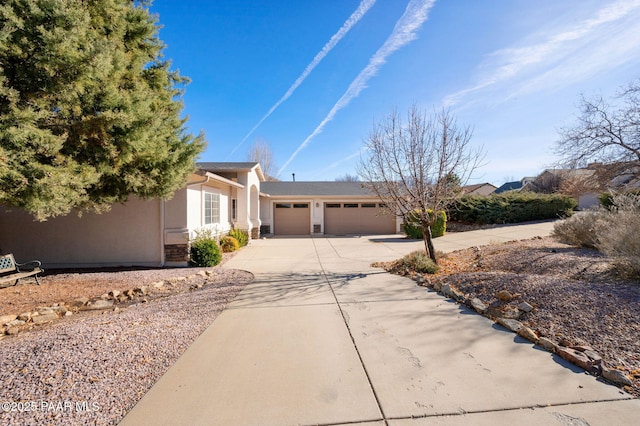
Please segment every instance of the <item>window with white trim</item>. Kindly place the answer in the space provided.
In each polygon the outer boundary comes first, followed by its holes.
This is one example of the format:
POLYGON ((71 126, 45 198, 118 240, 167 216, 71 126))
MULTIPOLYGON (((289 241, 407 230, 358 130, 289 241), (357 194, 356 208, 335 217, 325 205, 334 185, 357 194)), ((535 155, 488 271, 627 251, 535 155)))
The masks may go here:
POLYGON ((220 224, 220 194, 208 192, 204 192, 204 225, 215 224, 220 224))

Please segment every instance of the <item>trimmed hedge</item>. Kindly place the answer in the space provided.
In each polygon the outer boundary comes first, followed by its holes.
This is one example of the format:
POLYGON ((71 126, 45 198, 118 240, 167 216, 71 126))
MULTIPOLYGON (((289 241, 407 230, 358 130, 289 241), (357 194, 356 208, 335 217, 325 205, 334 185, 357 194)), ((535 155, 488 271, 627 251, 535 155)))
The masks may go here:
POLYGON ((515 223, 539 220, 553 219, 571 216, 578 203, 572 197, 556 194, 541 194, 529 192, 509 192, 501 194, 492 194, 487 196, 469 195, 461 197, 449 210, 449 221, 478 224, 496 224, 515 223))
POLYGON ((232 252, 237 250, 241 247, 237 239, 231 236, 227 235, 220 238, 220 246, 223 252, 226 253, 232 252))
MULTIPOLYGON (((422 227, 418 219, 419 217, 420 210, 415 210, 407 215, 402 225, 402 229, 409 238, 418 239, 422 239, 423 237, 422 227)), ((440 211, 437 215, 435 223, 431 227, 432 238, 442 237, 446 232, 447 215, 444 211, 440 211)), ((433 214, 433 210, 428 210, 428 214, 433 214)))

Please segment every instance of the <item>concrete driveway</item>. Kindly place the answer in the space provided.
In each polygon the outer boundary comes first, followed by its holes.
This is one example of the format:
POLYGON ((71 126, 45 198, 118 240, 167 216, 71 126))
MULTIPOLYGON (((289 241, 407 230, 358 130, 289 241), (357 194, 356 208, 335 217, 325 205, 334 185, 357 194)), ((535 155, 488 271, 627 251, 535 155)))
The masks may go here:
MULTIPOLYGON (((371 425, 485 425, 507 424, 530 425, 629 425, 638 421, 640 402, 498 326, 487 319, 401 277, 391 275, 370 266, 371 261, 395 259, 422 246, 394 236, 367 237, 276 238, 254 241, 229 262, 226 267, 250 270, 257 276, 156 384, 121 423, 129 425, 327 425, 348 424, 371 425)), ((470 246, 549 234, 552 224, 544 223, 448 235, 434 241, 438 250, 448 251, 470 246)))

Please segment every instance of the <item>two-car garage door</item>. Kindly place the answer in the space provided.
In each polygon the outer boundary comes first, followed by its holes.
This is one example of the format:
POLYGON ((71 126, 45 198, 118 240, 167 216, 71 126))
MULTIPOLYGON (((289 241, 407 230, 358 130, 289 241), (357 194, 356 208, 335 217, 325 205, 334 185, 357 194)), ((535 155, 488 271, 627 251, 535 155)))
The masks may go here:
MULTIPOLYGON (((377 203, 360 203, 352 202, 342 203, 324 203, 324 234, 394 234, 396 230, 396 220, 393 215, 381 214, 381 205, 377 203)), ((274 203, 274 234, 279 235, 309 235, 311 231, 311 212, 310 203, 274 203)))
POLYGON ((394 234, 396 231, 396 220, 394 216, 390 214, 381 214, 381 205, 377 203, 324 203, 324 216, 325 234, 394 234))

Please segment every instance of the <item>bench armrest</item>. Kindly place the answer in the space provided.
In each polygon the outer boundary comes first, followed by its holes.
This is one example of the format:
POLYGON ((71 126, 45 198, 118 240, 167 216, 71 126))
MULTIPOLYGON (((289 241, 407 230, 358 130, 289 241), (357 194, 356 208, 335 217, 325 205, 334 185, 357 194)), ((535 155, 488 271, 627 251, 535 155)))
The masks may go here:
POLYGON ((23 263, 16 263, 16 269, 19 271, 32 271, 41 266, 41 262, 37 260, 34 260, 29 262, 23 263))

